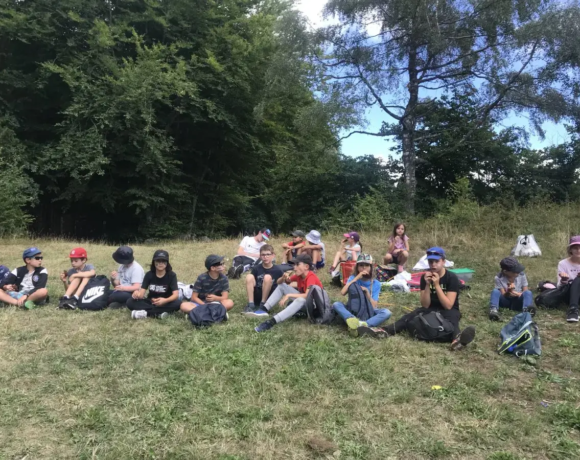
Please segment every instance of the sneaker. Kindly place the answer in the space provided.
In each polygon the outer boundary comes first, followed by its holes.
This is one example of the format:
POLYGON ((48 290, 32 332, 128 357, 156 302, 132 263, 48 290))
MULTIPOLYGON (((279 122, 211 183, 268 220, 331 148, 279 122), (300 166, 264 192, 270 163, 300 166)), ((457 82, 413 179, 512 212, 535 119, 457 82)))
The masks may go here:
POLYGON ((147 311, 143 310, 134 310, 133 312, 132 310, 131 317, 133 319, 143 319, 147 318, 147 311))
POLYGON ((293 318, 298 319, 307 319, 308 317, 307 311, 301 310, 295 314, 294 313, 293 318))
POLYGON ((123 304, 119 302, 113 302, 108 305, 108 308, 113 309, 120 309, 124 307, 124 304, 123 304))
POLYGON ((363 326, 359 326, 357 330, 359 337, 368 336, 379 339, 388 337, 388 335, 384 329, 379 327, 368 327, 365 322, 363 326))
POLYGON ((229 321, 229 315, 226 311, 226 313, 224 321, 225 322, 229 321))
POLYGON ((451 345, 451 350, 456 351, 460 350, 466 346, 474 340, 476 330, 474 326, 469 326, 463 330, 456 338, 451 345))
POLYGON ((536 308, 534 306, 530 306, 528 307, 523 309, 523 312, 527 312, 530 313, 531 316, 534 317, 536 313, 536 308))
POLYGON ((169 318, 169 314, 168 312, 164 312, 158 316, 159 319, 164 320, 168 318, 169 318))
POLYGON ((234 271, 233 279, 240 279, 244 271, 244 266, 242 265, 237 266, 234 271))
POLYGON ((255 309, 252 311, 246 311, 242 312, 243 315, 247 317, 251 317, 260 318, 269 317, 269 313, 265 310, 258 308, 259 309, 255 309))
POLYGON ((338 270, 334 270, 333 272, 332 270, 330 274, 331 278, 335 278, 339 276, 340 276, 340 271, 338 270))
POLYGON ((567 316, 567 322, 578 322, 579 320, 579 315, 578 308, 576 307, 572 307, 568 309, 567 316))
POLYGON ((60 309, 64 309, 65 307, 66 302, 70 301, 69 300, 69 298, 62 296, 59 300, 58 308, 60 309))
POLYGON ((348 329, 349 334, 353 337, 358 337, 359 335, 358 328, 362 326, 367 326, 367 322, 361 322, 358 318, 354 317, 351 317, 346 320, 346 322, 348 329))
POLYGON ((253 312, 256 310, 256 307, 254 303, 253 302, 249 302, 244 309, 242 313, 243 314, 253 312))
POLYGON ((489 313, 489 319, 492 321, 500 321, 501 319, 500 315, 499 314, 498 308, 490 308, 489 313))
POLYGON ((257 326, 254 330, 257 332, 264 332, 272 328, 276 323, 274 319, 273 318, 264 322, 257 326))
POLYGON ((29 300, 28 300, 24 303, 24 307, 29 310, 36 308, 36 305, 33 301, 29 300))
POLYGON ((77 300, 74 296, 70 298, 62 298, 60 303, 59 304, 59 308, 72 310, 76 310, 77 308, 77 300))

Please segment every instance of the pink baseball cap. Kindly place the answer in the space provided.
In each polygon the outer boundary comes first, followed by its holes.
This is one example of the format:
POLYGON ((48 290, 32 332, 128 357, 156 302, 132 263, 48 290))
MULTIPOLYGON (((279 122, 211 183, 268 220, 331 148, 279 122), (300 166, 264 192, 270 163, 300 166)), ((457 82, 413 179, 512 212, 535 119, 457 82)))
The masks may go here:
POLYGON ((572 236, 570 239, 568 247, 570 247, 576 245, 580 245, 580 235, 575 235, 577 236, 572 236))
POLYGON ((343 236, 346 238, 353 238, 354 241, 358 243, 360 241, 360 237, 358 233, 356 232, 348 232, 350 233, 345 233, 343 236))

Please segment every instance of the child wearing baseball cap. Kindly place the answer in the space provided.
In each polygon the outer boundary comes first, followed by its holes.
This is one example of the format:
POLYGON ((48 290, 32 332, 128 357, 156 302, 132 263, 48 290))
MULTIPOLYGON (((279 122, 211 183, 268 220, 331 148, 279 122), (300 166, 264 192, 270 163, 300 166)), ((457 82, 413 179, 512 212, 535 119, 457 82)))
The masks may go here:
POLYGON ((19 306, 23 306, 28 309, 32 309, 48 300, 48 291, 46 287, 48 276, 47 268, 42 267, 43 256, 40 249, 36 247, 27 248, 23 253, 23 259, 25 266, 20 267, 7 274, 0 283, 1 288, 0 293, 0 301, 12 305, 19 306))
POLYGON ((59 300, 59 308, 64 309, 69 309, 73 310, 77 308, 78 301, 89 280, 96 275, 95 267, 91 264, 87 264, 88 255, 86 250, 81 247, 73 249, 69 254, 72 268, 61 273, 60 278, 63 283, 65 290, 65 295, 59 300))
POLYGON ((332 265, 329 271, 334 277, 338 273, 333 273, 341 262, 350 261, 356 261, 362 250, 362 246, 360 243, 360 235, 356 232, 352 231, 343 235, 343 239, 341 242, 341 248, 336 254, 332 265))
POLYGON ((296 230, 291 233, 291 235, 293 238, 291 242, 285 243, 282 246, 283 250, 283 254, 282 263, 285 264, 289 261, 296 257, 301 251, 301 250, 305 245, 305 233, 300 230, 296 230))
POLYGON ((489 319, 493 321, 500 321, 499 308, 507 308, 511 310, 529 312, 532 316, 536 313, 533 304, 533 297, 532 293, 528 288, 528 280, 524 272, 525 268, 518 260, 513 257, 508 257, 500 260, 500 266, 501 270, 495 277, 495 287, 491 293, 489 315, 489 319))
POLYGON ((557 268, 558 278, 558 287, 569 285, 568 297, 569 307, 567 313, 567 322, 574 323, 579 321, 580 284, 580 252, 580 235, 571 236, 567 249, 568 257, 560 261, 557 268))

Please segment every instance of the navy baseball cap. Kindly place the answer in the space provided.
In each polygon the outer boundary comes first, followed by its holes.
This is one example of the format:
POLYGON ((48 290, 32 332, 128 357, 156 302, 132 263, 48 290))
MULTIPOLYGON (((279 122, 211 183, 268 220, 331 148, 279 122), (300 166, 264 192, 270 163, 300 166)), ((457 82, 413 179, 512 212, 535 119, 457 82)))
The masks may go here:
POLYGON ((164 260, 168 262, 169 262, 169 255, 167 251, 160 249, 161 250, 156 250, 153 257, 153 261, 158 260, 164 260))
POLYGON ((440 247, 431 247, 433 248, 429 248, 426 252, 427 256, 427 260, 436 260, 445 259, 446 257, 444 249, 440 247))
POLYGON ((213 254, 208 256, 207 257, 205 261, 205 266, 208 271, 213 266, 219 265, 223 262, 224 258, 224 257, 217 255, 213 254))
POLYGON ((23 259, 30 258, 31 258, 38 254, 42 253, 42 252, 39 248, 35 247, 30 247, 24 251, 22 257, 23 259))

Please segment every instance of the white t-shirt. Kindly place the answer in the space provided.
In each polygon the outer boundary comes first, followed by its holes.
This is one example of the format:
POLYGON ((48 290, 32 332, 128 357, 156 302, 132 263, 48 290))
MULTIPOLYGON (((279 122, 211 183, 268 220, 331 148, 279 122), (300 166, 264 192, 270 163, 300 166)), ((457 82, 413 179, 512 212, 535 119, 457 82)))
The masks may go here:
POLYGON ((325 253, 325 244, 323 242, 319 242, 321 243, 317 243, 321 246, 321 257, 322 261, 324 261, 326 260, 325 253))
POLYGON ((118 279, 121 286, 130 286, 136 283, 142 284, 144 277, 144 270, 138 262, 134 261, 131 265, 127 266, 123 265, 119 265, 118 272, 118 279))
POLYGON ((569 281, 572 282, 579 275, 580 271, 580 265, 572 263, 568 259, 564 259, 559 262, 557 272, 558 270, 558 286, 562 285, 561 284, 561 278, 559 274, 563 272, 569 275, 569 281))
POLYGON ((247 236, 241 241, 240 245, 246 253, 251 254, 253 258, 257 260, 259 258, 260 252, 261 247, 265 245, 265 242, 257 242, 253 236, 247 236))
POLYGON ((360 255, 361 248, 359 244, 355 243, 351 248, 350 244, 345 246, 346 257, 348 261, 353 260, 353 250, 357 250, 357 258, 359 254, 360 255))

